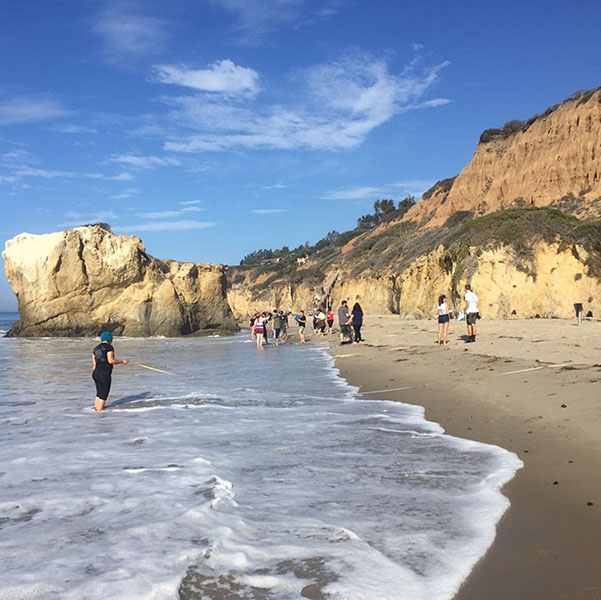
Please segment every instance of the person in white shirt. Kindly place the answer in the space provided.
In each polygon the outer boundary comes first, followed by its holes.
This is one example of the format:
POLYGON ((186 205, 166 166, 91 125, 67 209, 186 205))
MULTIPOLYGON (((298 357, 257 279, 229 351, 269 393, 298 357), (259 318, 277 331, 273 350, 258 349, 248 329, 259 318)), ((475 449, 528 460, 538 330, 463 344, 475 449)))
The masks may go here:
POLYGON ((472 290, 471 285, 467 284, 465 287, 465 306, 464 310, 466 315, 467 333, 468 337, 467 342, 476 342, 476 324, 479 317, 479 300, 477 295, 472 290))

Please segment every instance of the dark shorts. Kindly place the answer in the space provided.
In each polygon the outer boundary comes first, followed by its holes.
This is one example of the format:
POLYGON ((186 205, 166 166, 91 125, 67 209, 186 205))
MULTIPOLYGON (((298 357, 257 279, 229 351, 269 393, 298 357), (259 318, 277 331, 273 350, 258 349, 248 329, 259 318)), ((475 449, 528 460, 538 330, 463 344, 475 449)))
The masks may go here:
POLYGON ((475 325, 477 321, 478 317, 478 313, 467 313, 466 315, 466 319, 467 325, 475 325))
POLYGON ((102 400, 106 401, 108 397, 110 391, 111 383, 111 373, 100 371, 95 370, 92 375, 94 381, 96 386, 96 396, 102 400))
POLYGON ((274 339, 278 339, 280 334, 281 329, 274 329, 274 339))
POLYGON ((341 333, 346 336, 351 336, 351 326, 349 325, 341 325, 340 328, 341 333))
POLYGON ((450 319, 449 315, 440 315, 438 318, 438 323, 440 324, 447 323, 451 320, 450 319))
POLYGON ((331 328, 334 322, 334 320, 332 319, 328 319, 327 322, 328 327, 331 328))

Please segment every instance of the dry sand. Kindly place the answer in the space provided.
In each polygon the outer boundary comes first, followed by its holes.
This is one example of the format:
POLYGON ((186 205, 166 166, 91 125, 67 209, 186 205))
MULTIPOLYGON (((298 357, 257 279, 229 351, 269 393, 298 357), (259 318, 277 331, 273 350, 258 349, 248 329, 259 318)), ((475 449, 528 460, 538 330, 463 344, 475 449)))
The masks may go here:
MULTIPOLYGON (((512 504, 498 526, 496 541, 457 594, 457 600, 601 600, 601 322, 586 321, 580 326, 570 320, 480 320, 478 340, 473 344, 464 343, 465 323, 451 322, 448 348, 436 346, 437 322, 433 320, 406 321, 394 316, 369 317, 363 331, 366 343, 340 346, 330 349, 344 378, 364 391, 391 390, 365 395, 425 406, 427 419, 440 423, 449 434, 495 444, 516 453, 525 465, 504 489, 512 504)), ((323 338, 312 337, 312 341, 332 342, 334 335, 323 338)))

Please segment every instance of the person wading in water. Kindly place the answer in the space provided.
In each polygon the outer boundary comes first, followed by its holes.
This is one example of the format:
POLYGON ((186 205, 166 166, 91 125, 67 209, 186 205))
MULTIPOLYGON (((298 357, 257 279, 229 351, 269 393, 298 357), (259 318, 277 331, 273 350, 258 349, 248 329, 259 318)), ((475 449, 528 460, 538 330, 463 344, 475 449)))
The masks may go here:
POLYGON ((101 335, 101 343, 94 348, 92 355, 92 377, 96 386, 96 395, 94 403, 94 407, 97 412, 102 411, 108 396, 110 390, 113 365, 118 364, 128 365, 129 361, 125 359, 119 360, 115 359, 114 349, 111 343, 113 338, 110 332, 105 331, 101 335))

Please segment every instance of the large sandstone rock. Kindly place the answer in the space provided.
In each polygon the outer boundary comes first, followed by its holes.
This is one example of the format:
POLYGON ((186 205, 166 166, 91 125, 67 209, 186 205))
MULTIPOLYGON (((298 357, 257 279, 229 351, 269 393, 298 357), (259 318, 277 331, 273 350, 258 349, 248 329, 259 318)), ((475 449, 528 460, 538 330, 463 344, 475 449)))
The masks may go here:
POLYGON ((457 178, 440 183, 449 183, 426 194, 403 218, 424 223, 429 227, 441 226, 454 212, 467 210, 479 215, 497 211, 508 206, 554 206, 574 213, 578 216, 599 215, 601 204, 601 90, 594 90, 554 107, 536 119, 524 130, 510 135, 493 137, 488 141, 480 142, 472 159, 457 178))
POLYGON ((137 336, 178 336, 208 329, 236 329, 236 324, 225 296, 225 265, 182 263, 158 260, 147 254, 141 240, 132 236, 117 236, 99 226, 87 226, 44 235, 22 234, 8 241, 3 254, 7 278, 17 296, 20 319, 13 327, 12 334, 20 336, 65 336, 96 335, 104 328, 120 335, 137 336))

